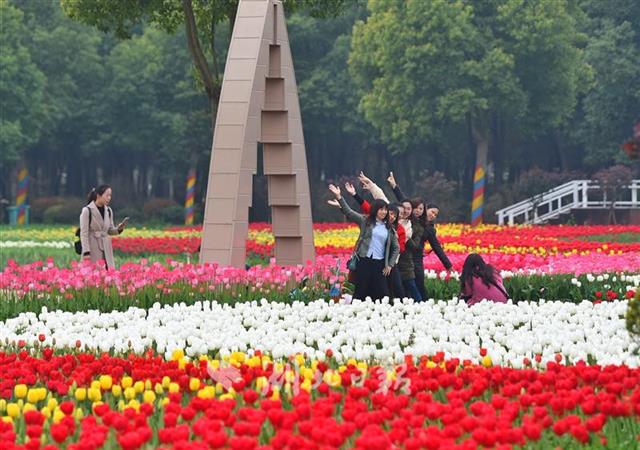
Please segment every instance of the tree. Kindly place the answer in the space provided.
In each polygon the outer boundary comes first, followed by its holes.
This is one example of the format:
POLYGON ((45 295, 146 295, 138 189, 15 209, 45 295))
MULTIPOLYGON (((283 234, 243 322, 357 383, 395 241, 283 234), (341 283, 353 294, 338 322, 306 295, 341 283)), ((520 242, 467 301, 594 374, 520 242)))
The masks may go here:
POLYGON ((605 201, 610 201, 609 214, 609 224, 617 224, 617 219, 615 213, 615 205, 619 195, 620 189, 630 184, 634 177, 634 171, 629 167, 622 165, 616 165, 598 171, 593 177, 599 184, 599 189, 603 192, 605 201))
MULTIPOLYGON (((64 10, 73 19, 97 27, 100 31, 113 32, 120 38, 130 38, 138 26, 143 23, 153 24, 173 35, 181 26, 185 27, 187 45, 200 82, 206 93, 210 103, 212 129, 215 121, 221 88, 223 63, 219 54, 220 50, 216 44, 216 29, 226 22, 232 31, 239 0, 125 0, 116 2, 109 0, 60 0, 64 10)), ((317 15, 336 14, 340 12, 344 0, 299 0, 286 2, 287 7, 294 9, 307 9, 317 15)))
POLYGON ((0 118, 0 149, 0 163, 4 180, 8 180, 10 167, 23 156, 27 147, 39 139, 42 129, 42 122, 45 116, 45 111, 42 104, 44 94, 45 78, 43 74, 33 62, 31 53, 25 42, 28 32, 23 20, 23 12, 3 0, 0 3, 0 15, 2 19, 2 25, 0 33, 2 44, 2 50, 0 54, 0 96, 2 100, 2 114, 0 118))
POLYGON ((68 187, 87 189, 87 185, 92 184, 95 172, 87 170, 87 161, 100 155, 92 144, 99 130, 98 125, 102 119, 97 113, 98 107, 105 102, 102 88, 105 80, 104 62, 101 54, 102 38, 96 30, 69 20, 62 12, 58 4, 49 2, 25 2, 19 4, 23 11, 28 29, 26 41, 35 63, 45 76, 46 86, 41 103, 46 113, 42 123, 42 134, 37 144, 30 147, 28 152, 35 181, 34 189, 48 195, 66 193, 68 187))
POLYGON ((578 137, 585 147, 585 161, 593 167, 601 167, 624 159, 619 150, 619 145, 628 135, 629 126, 640 118, 640 34, 637 27, 640 22, 640 12, 634 25, 630 17, 617 23, 609 19, 594 19, 590 21, 592 35, 585 52, 586 59, 594 69, 595 81, 592 88, 584 97, 582 104, 583 115, 578 126, 578 137))
POLYGON ((491 120, 494 116, 507 117, 518 127, 523 135, 535 136, 559 126, 572 113, 581 80, 588 78, 588 69, 581 60, 575 21, 566 2, 555 0, 528 2, 521 0, 501 0, 473 3, 461 1, 388 1, 370 0, 369 7, 371 14, 367 21, 355 25, 350 61, 352 73, 362 93, 361 107, 367 119, 380 131, 382 139, 398 153, 425 142, 442 142, 451 138, 441 132, 452 124, 466 124, 475 146, 476 164, 486 169, 489 153, 491 120))

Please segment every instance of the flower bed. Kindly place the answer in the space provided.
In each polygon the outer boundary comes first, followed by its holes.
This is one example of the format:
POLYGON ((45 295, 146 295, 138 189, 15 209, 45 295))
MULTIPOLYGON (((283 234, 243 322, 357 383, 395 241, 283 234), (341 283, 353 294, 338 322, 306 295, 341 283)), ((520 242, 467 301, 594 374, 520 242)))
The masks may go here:
POLYGON ((131 350, 140 354, 147 348, 152 348, 169 358, 175 350, 182 349, 191 357, 208 354, 225 356, 236 350, 247 351, 258 348, 279 359, 299 352, 319 359, 326 348, 333 349, 335 358, 342 363, 352 358, 390 363, 401 363, 405 354, 430 355, 442 350, 447 358, 456 357, 478 363, 477 348, 486 347, 496 364, 520 368, 525 357, 532 360, 537 354, 543 363, 554 360, 559 352, 571 363, 579 360, 602 364, 623 364, 633 367, 640 365, 640 357, 633 354, 635 345, 626 330, 624 317, 628 301, 614 301, 606 303, 522 302, 516 305, 485 302, 471 308, 460 301, 415 303, 411 300, 391 302, 355 301, 351 304, 333 305, 321 300, 308 303, 271 303, 265 300, 227 305, 206 301, 193 304, 155 305, 148 310, 138 308, 104 313, 93 311, 74 313, 44 310, 37 316, 31 312, 5 321, 0 328, 0 341, 9 346, 38 345, 40 335, 45 336, 43 343, 61 349, 73 347, 79 340, 87 350, 120 354, 131 350))
MULTIPOLYGON (((327 256, 318 258, 317 264, 292 267, 281 267, 274 264, 252 267, 247 270, 213 265, 197 265, 174 263, 167 265, 145 262, 124 264, 117 270, 108 272, 88 264, 73 264, 71 268, 62 268, 49 264, 36 263, 29 265, 8 264, 0 278, 0 321, 22 312, 38 312, 44 307, 69 311, 85 311, 91 309, 102 311, 122 310, 132 306, 148 308, 156 302, 167 304, 178 302, 192 303, 198 300, 215 300, 228 303, 265 299, 284 302, 298 300, 307 302, 320 298, 339 298, 345 290, 344 262, 327 256)), ((511 298, 517 301, 534 301, 545 299, 579 302, 585 299, 597 302, 629 298, 640 284, 640 274, 617 274, 551 275, 533 271, 503 271, 502 275, 511 298)), ((459 294, 458 273, 428 271, 426 275, 426 288, 431 298, 450 299, 459 294)))
POLYGON ((442 353, 431 357, 406 357, 402 365, 387 367, 354 360, 340 366, 332 357, 309 360, 298 354, 283 365, 258 352, 252 355, 237 352, 222 360, 186 361, 178 351, 170 362, 150 354, 120 358, 82 353, 56 356, 46 347, 37 358, 25 352, 0 354, 0 369, 4 375, 0 385, 0 411, 4 416, 0 423, 0 441, 3 447, 37 448, 40 444, 60 445, 79 444, 78 448, 120 447, 127 450, 143 447, 268 449, 283 448, 348 448, 375 449, 398 448, 416 449, 461 448, 580 448, 584 445, 609 448, 636 448, 640 435, 640 371, 623 366, 567 366, 550 361, 544 370, 492 367, 488 360, 483 367, 458 359, 444 360, 442 353))

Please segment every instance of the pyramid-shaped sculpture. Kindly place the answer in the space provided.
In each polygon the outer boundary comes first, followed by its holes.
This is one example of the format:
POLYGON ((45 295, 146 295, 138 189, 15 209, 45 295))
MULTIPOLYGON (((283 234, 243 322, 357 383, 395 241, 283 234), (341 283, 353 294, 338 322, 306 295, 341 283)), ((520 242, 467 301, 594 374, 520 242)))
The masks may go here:
POLYGON ((214 262, 244 268, 248 227, 248 209, 252 203, 252 189, 253 175, 257 173, 257 143, 262 142, 264 174, 268 177, 268 200, 271 207, 276 262, 281 265, 292 265, 314 260, 314 247, 309 185, 301 117, 294 71, 282 3, 275 0, 240 0, 226 64, 215 128, 204 218, 200 262, 214 262))

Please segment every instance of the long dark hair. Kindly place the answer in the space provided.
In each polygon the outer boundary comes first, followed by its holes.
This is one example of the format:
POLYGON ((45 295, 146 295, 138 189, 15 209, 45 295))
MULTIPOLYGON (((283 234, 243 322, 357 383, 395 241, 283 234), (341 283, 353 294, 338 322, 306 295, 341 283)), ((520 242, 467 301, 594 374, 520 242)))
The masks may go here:
POLYGON ((107 190, 111 188, 111 186, 109 185, 105 184, 101 185, 96 188, 92 188, 92 190, 88 193, 87 198, 87 204, 91 203, 97 199, 98 195, 103 195, 107 190))
POLYGON ((409 200, 412 206, 412 213, 411 220, 419 222, 423 227, 426 227, 427 222, 426 217, 426 205, 425 201, 421 198, 420 197, 416 197, 409 200), (421 204, 422 204, 424 208, 423 212, 421 216, 416 218, 413 214, 413 210, 414 210, 421 204))
POLYGON ((461 290, 464 290, 468 282, 471 286, 474 275, 480 277, 485 285, 488 287, 493 284, 496 271, 494 267, 486 263, 480 255, 475 253, 471 253, 467 257, 464 262, 460 280, 461 290))
MULTIPOLYGON (((388 212, 394 211, 396 217, 393 223, 390 223, 390 226, 396 230, 397 230, 398 226, 399 217, 399 213, 401 205, 397 203, 391 203, 387 205, 388 212)), ((388 218, 389 216, 388 214, 387 216, 387 222, 389 222, 388 218)))
MULTIPOLYGON (((375 199, 371 204, 370 209, 369 216, 368 214, 367 220, 369 224, 375 224, 377 219, 376 220, 377 212, 382 208, 388 208, 387 203, 383 200, 379 199, 375 199)), ((388 218, 385 218, 384 222, 387 228, 389 228, 388 218)))

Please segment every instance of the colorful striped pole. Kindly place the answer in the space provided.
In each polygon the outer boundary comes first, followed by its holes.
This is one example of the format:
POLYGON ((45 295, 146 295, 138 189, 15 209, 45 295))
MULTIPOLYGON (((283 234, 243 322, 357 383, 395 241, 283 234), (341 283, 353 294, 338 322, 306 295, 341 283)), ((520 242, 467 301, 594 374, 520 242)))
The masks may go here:
POLYGON ((28 188, 28 171, 26 167, 24 167, 19 170, 18 175, 18 187, 16 201, 16 205, 18 209, 17 224, 20 225, 24 225, 26 221, 26 211, 28 188))
POLYGON ((482 165, 477 165, 475 170, 474 179, 474 187, 472 205, 471 223, 474 227, 483 223, 483 216, 482 218, 484 196, 485 176, 485 171, 482 165))
POLYGON ((193 225, 194 221, 194 199, 195 193, 196 173, 195 169, 190 169, 188 175, 187 179, 187 183, 185 203, 185 225, 193 225))

